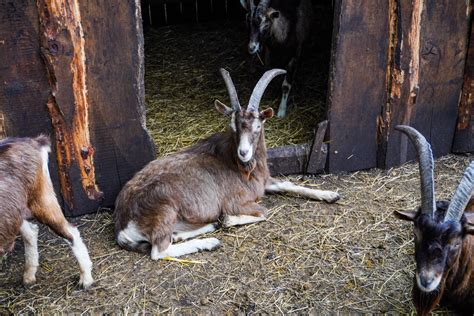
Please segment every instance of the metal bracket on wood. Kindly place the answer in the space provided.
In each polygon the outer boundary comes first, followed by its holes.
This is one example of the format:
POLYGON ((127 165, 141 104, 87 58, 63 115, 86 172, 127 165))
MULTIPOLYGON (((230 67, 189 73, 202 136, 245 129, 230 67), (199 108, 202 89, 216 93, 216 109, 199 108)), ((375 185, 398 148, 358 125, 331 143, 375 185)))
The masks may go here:
POLYGON ((324 143, 324 139, 326 134, 328 123, 327 119, 326 120, 318 124, 316 133, 311 149, 309 156, 308 163, 306 170, 306 173, 314 174, 315 173, 319 173, 325 169, 328 151, 328 145, 324 143))

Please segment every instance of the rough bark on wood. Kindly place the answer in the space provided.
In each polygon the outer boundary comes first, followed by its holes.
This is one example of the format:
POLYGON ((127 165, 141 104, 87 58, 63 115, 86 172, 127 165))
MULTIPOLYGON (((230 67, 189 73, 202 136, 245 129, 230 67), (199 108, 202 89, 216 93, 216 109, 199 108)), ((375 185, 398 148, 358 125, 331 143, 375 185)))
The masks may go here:
POLYGON ((460 104, 458 111, 458 116, 456 130, 453 146, 453 152, 459 153, 470 152, 474 152, 474 30, 474 24, 471 20, 471 29, 469 47, 466 62, 463 86, 460 104))
MULTIPOLYGON (((397 32, 393 60, 390 70, 392 83, 388 88, 388 99, 382 112, 383 132, 386 147, 383 159, 379 159, 379 167, 390 167, 398 165, 414 158, 415 154, 407 138, 393 131, 394 126, 401 124, 413 126, 421 132, 431 142, 435 156, 445 155, 451 151, 460 92, 461 88, 467 42, 467 29, 469 18, 467 1, 449 1, 419 0, 409 1, 394 0, 396 10, 397 28, 392 30, 397 32)), ((379 148, 379 152, 385 150, 379 148)))

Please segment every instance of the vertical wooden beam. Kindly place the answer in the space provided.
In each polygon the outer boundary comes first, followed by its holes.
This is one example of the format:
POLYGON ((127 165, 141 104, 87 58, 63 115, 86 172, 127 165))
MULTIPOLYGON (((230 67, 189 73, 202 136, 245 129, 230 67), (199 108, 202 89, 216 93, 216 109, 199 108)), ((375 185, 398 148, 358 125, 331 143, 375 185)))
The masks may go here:
POLYGON ((350 171, 375 167, 377 163, 377 121, 385 101, 385 95, 388 42, 388 4, 386 0, 369 1, 347 0, 349 1, 336 0, 335 5, 333 48, 330 70, 330 78, 328 102, 329 110, 329 172, 350 171))
POLYGON ((389 98, 384 111, 384 136, 386 143, 385 160, 378 165, 382 167, 389 167, 397 165, 414 158, 415 154, 412 147, 408 145, 408 140, 399 133, 393 133, 393 126, 400 124, 409 125, 415 127, 431 142, 435 156, 445 155, 451 151, 457 113, 457 105, 459 100, 462 83, 465 57, 467 44, 467 29, 469 18, 468 2, 464 1, 434 0, 420 0, 408 1, 396 0, 398 8, 397 13, 398 24, 395 60, 391 70, 393 81, 388 94, 389 98))
POLYGON ((85 42, 81 16, 78 0, 37 0, 40 24, 40 32, 41 50, 46 66, 52 92, 47 104, 55 133, 57 159, 59 165, 61 189, 64 201, 70 210, 74 209, 75 197, 80 198, 84 203, 84 197, 91 201, 99 202, 103 195, 96 183, 94 161, 94 151, 90 138, 89 114, 90 108, 86 78, 86 65, 85 42), (80 179, 82 190, 72 185, 73 178, 80 179))
POLYGON ((471 22, 470 39, 468 52, 466 60, 464 79, 461 100, 459 106, 455 137, 453 145, 453 152, 459 153, 470 152, 474 152, 474 23, 471 22))

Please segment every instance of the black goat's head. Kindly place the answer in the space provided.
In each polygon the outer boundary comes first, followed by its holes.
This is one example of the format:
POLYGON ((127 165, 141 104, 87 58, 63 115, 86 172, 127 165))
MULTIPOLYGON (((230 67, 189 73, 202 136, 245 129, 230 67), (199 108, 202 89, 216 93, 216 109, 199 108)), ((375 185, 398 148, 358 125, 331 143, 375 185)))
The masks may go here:
POLYGON ((259 1, 253 0, 241 0, 241 4, 248 12, 246 18, 249 31, 249 39, 248 50, 251 55, 255 55, 262 47, 261 41, 268 41, 273 36, 273 40, 282 43, 286 38, 289 26, 288 27, 289 22, 284 18, 279 10, 272 7, 269 0, 263 0, 259 1))
POLYGON ((215 106, 218 111, 225 115, 231 115, 231 128, 235 135, 237 152, 236 154, 242 164, 247 164, 251 162, 261 136, 263 132, 263 123, 268 119, 273 117, 273 109, 269 108, 259 112, 259 105, 264 92, 269 83, 275 76, 286 73, 286 70, 277 69, 273 69, 266 72, 264 74, 258 82, 253 91, 246 109, 241 108, 235 87, 229 74, 225 69, 220 69, 221 73, 225 82, 229 95, 232 109, 216 99, 215 106))
POLYGON ((474 234, 474 216, 464 212, 473 193, 474 183, 474 161, 468 166, 460 183, 450 202, 446 201, 436 201, 435 197, 433 172, 434 162, 430 145, 418 131, 408 126, 397 126, 396 129, 406 134, 413 143, 418 154, 421 188, 421 205, 417 211, 396 211, 395 214, 398 218, 414 222, 415 257, 416 263, 416 280, 418 288, 423 292, 428 293, 438 289, 445 279, 447 273, 460 254, 463 240, 467 234, 474 234))

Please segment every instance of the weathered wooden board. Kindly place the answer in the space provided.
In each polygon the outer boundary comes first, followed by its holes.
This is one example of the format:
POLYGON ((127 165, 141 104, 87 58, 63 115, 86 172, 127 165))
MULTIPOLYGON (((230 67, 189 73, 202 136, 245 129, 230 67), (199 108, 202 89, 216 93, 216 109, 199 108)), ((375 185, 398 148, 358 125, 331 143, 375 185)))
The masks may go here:
POLYGON ((51 158, 51 175, 62 200, 66 215, 77 215, 96 211, 99 206, 112 206, 117 194, 125 182, 154 157, 154 146, 145 128, 144 103, 144 75, 143 38, 139 0, 132 0, 115 2, 66 0, 39 0, 35 2, 22 0, 0 2, 0 53, 2 60, 0 71, 2 85, 0 91, 0 115, 4 116, 6 135, 11 136, 30 136, 42 133, 52 134, 55 151, 51 158))
POLYGON ((457 115, 457 110, 463 78, 464 62, 466 54, 469 14, 468 2, 464 1, 434 0, 416 0, 412 1, 397 1, 396 15, 398 26, 395 30, 397 32, 393 67, 389 70, 392 81, 389 93, 390 97, 383 112, 384 118, 384 137, 387 141, 385 163, 379 167, 389 167, 397 165, 414 158, 413 146, 408 146, 408 140, 401 133, 393 132, 393 127, 399 124, 404 124, 412 126, 419 130, 431 142, 435 156, 445 155, 451 151, 457 115))
MULTIPOLYGON (((41 133, 52 134, 52 128, 46 106, 50 91, 44 64, 40 55, 38 33, 38 10, 35 2, 28 0, 6 0, 0 2, 0 114, 3 118, 5 128, 1 137, 10 136, 16 137, 35 136, 41 133)), ((55 159, 51 159, 50 163, 51 175, 54 182, 58 183, 57 165, 55 159)))
POLYGON ((268 149, 268 159, 267 161, 271 176, 285 175, 298 174, 302 174, 306 173, 306 169, 310 150, 310 144, 301 144, 299 145, 294 145, 284 146, 276 148, 272 148, 268 149))
POLYGON ((326 168, 328 145, 324 143, 327 130, 328 121, 326 120, 318 124, 314 139, 312 144, 307 166, 306 173, 314 174, 322 172, 326 168))
POLYGON ((474 23, 471 22, 471 30, 468 54, 466 60, 464 80, 461 99, 458 111, 458 119, 456 127, 456 131, 452 150, 457 153, 470 152, 474 152, 474 23))
POLYGON ((139 0, 115 1, 87 0, 81 0, 81 13, 84 18, 82 23, 85 34, 89 99, 92 106, 90 111, 91 123, 91 136, 95 149, 95 159, 97 182, 99 186, 104 193, 106 205, 111 205, 115 202, 115 198, 122 186, 140 169, 155 157, 154 145, 145 127, 144 80, 144 49, 143 34, 139 0))
POLYGON ((346 1, 336 0, 335 4, 333 48, 330 70, 330 77, 328 101, 329 111, 329 172, 350 171, 375 167, 377 159, 377 145, 376 141, 377 127, 377 118, 385 101, 386 64, 388 45, 388 5, 386 0, 368 1, 350 0, 346 1))

